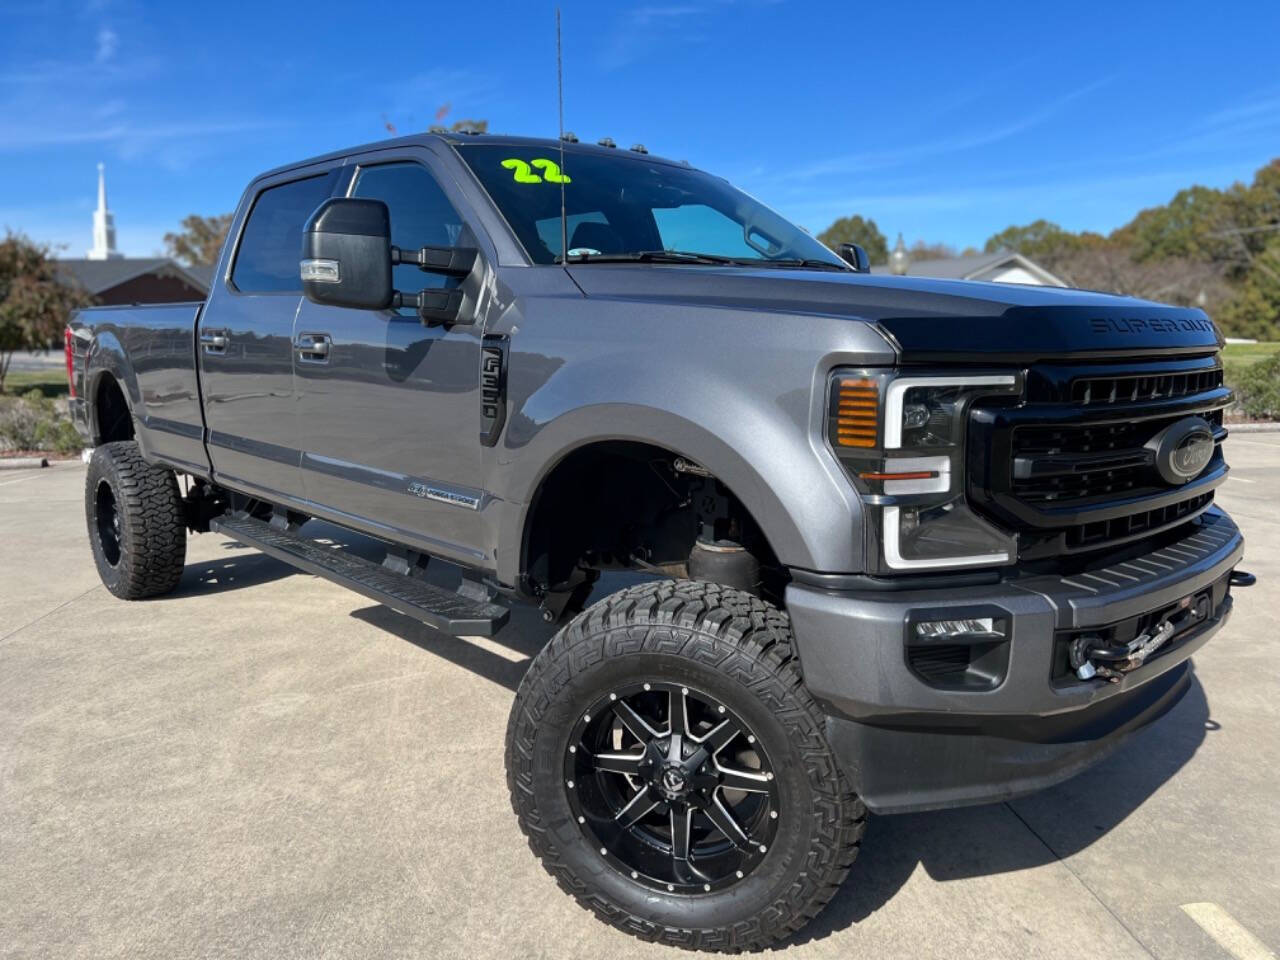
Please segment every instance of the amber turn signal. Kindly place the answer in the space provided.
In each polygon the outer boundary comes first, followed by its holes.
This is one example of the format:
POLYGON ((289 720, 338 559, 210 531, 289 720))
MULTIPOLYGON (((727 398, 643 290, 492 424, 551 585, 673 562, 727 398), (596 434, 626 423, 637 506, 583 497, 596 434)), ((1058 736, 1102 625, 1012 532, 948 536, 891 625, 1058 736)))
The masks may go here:
POLYGON ((876 381, 864 378, 846 378, 836 382, 836 445, 848 447, 873 448, 877 446, 877 433, 879 390, 876 381))

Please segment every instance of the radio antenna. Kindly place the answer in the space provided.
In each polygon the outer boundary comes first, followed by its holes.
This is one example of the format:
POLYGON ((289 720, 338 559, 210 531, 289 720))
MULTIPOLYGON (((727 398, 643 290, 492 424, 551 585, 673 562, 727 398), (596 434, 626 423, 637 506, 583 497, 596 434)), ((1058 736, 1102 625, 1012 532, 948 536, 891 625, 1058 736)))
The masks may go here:
POLYGON ((558 136, 560 160, 560 174, 559 179, 561 207, 560 215, 561 251, 561 262, 566 265, 568 261, 566 205, 565 196, 565 184, 566 178, 564 160, 564 126, 561 28, 561 15, 560 8, 556 7, 556 44, 558 115, 559 132, 558 136))

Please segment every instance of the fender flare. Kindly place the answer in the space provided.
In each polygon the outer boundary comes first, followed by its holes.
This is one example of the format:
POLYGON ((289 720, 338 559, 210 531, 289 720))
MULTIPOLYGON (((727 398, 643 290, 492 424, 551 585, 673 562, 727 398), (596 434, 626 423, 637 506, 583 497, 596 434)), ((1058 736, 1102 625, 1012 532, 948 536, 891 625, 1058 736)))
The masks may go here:
POLYGON ((787 437, 758 435, 754 448, 745 450, 685 416, 657 407, 610 403, 576 407, 541 427, 529 443, 516 449, 516 455, 502 464, 500 483, 493 491, 499 498, 497 572, 502 583, 518 582, 537 495, 548 478, 570 454, 593 444, 611 441, 629 441, 659 447, 698 463, 722 481, 752 516, 782 564, 810 569, 856 569, 861 566, 860 506, 852 492, 838 485, 814 456, 806 438, 794 431, 787 437), (831 527, 840 525, 840 518, 845 518, 847 554, 829 549, 831 527), (797 499, 793 492, 799 487, 811 494, 797 499), (782 491, 792 492, 785 500, 782 491))

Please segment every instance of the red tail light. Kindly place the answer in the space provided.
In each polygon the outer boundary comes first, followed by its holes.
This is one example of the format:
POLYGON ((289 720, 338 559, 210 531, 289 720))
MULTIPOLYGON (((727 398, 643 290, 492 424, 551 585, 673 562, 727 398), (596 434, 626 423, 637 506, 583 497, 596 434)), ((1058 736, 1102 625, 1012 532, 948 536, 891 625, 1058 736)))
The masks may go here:
POLYGON ((69 395, 73 400, 76 396, 76 391, 74 375, 73 344, 73 334, 71 329, 68 325, 65 329, 64 345, 65 343, 65 357, 67 373, 69 385, 69 395))

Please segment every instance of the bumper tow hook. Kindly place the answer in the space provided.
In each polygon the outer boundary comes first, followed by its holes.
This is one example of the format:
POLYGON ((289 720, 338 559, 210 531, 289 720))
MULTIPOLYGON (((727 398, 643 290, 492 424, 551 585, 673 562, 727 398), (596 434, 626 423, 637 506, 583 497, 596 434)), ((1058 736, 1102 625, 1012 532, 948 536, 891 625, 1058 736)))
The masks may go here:
POLYGON ((1233 587, 1249 587, 1255 585, 1257 579, 1255 575, 1246 571, 1236 569, 1231 572, 1230 577, 1230 585, 1233 587))
POLYGON ((1098 635, 1083 635, 1072 643, 1070 651, 1070 663, 1079 680, 1089 680, 1098 677, 1113 683, 1119 682, 1123 674, 1138 668, 1173 636, 1175 628, 1172 622, 1165 620, 1152 631, 1140 634, 1127 644, 1120 646, 1108 646, 1098 635))

